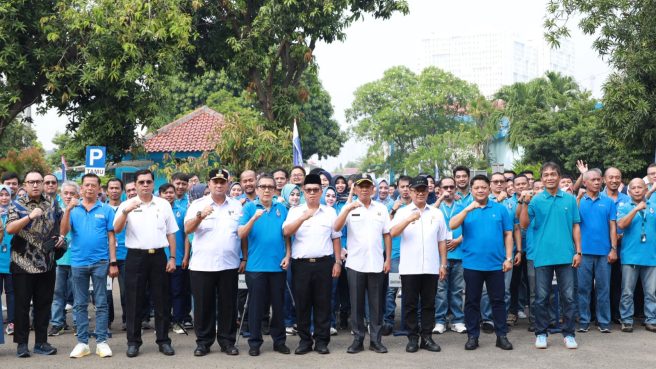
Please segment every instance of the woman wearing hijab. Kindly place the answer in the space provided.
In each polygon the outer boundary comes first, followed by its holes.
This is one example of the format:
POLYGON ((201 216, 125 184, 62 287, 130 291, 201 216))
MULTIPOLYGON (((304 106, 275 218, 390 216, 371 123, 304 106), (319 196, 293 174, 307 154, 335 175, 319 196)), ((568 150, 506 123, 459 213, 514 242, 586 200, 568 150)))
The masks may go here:
POLYGON ((330 173, 324 170, 319 173, 321 181, 321 185, 322 189, 326 189, 332 182, 332 177, 330 173))
POLYGON ((229 193, 229 197, 236 199, 243 194, 243 190, 240 183, 239 182, 235 182, 230 185, 229 193))
POLYGON ((191 187, 190 191, 189 192, 189 198, 190 202, 191 202, 204 196, 205 191, 208 185, 200 183, 202 184, 197 184, 191 187))
POLYGON ((300 187, 297 185, 291 184, 287 184, 283 186, 281 191, 281 195, 279 199, 288 209, 292 207, 296 206, 300 204, 301 192, 300 187))
MULTIPOLYGON (((12 236, 6 233, 5 226, 7 218, 8 208, 11 202, 11 190, 8 186, 0 185, 0 211, 2 223, 1 222, 0 239, 1 248, 0 253, 0 296, 4 290, 7 304, 7 316, 8 320, 7 333, 9 334, 13 333, 14 296, 13 292, 12 277, 10 273, 10 244, 12 236)), ((0 309, 0 344, 4 344, 3 315, 0 309)), ((3 305, 0 299, 0 308, 3 305)))
POLYGON ((384 205, 389 207, 395 201, 391 197, 389 191, 389 185, 386 179, 381 179, 377 181, 376 191, 376 195, 374 199, 375 200, 380 202, 384 205))
MULTIPOLYGON (((320 203, 327 206, 335 208, 336 207, 337 197, 337 192, 335 188, 331 186, 329 186, 323 189, 323 191, 322 196, 320 200, 320 203)), ((339 214, 339 210, 336 209, 336 210, 339 214)))

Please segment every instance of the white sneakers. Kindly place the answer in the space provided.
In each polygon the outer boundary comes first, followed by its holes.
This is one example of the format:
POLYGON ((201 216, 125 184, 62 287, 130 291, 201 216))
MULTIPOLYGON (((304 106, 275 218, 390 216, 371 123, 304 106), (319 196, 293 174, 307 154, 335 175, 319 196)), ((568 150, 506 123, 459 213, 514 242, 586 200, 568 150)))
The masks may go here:
POLYGON ((454 323, 456 324, 451 324, 450 329, 455 332, 460 333, 464 333, 467 331, 466 327, 464 323, 454 323))
POLYGON ((90 354, 91 352, 88 344, 82 343, 78 343, 74 348, 70 354, 70 358, 81 358, 90 354))
POLYGON ((433 327, 432 333, 442 334, 443 333, 446 331, 446 327, 445 325, 441 323, 437 323, 434 328, 433 327))
MULTIPOLYGON (((78 343, 74 348, 70 354, 70 358, 81 358, 91 354, 90 348, 88 344, 78 343)), ((111 349, 107 343, 108 342, 101 342, 97 343, 96 350, 97 355, 102 358, 107 357, 111 357, 112 353, 111 349)))

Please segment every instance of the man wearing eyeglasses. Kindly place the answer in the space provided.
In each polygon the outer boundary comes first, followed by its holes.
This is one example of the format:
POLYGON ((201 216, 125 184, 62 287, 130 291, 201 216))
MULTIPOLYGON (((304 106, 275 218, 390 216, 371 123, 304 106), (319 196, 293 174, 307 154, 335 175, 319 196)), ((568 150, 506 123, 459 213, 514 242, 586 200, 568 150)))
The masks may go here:
POLYGON ((13 279, 15 298, 15 323, 14 341, 17 345, 17 356, 23 358, 30 356, 28 345, 30 318, 30 301, 33 305, 33 325, 35 333, 34 353, 49 355, 56 354, 57 350, 47 342, 47 331, 53 297, 55 281, 55 250, 64 244, 63 238, 59 234, 59 226, 62 215, 61 208, 43 193, 43 175, 36 171, 31 171, 26 174, 24 183, 28 196, 18 198, 9 206, 6 229, 7 233, 15 235, 12 241, 10 270, 13 279))
POLYGON ((137 357, 141 343, 141 314, 145 302, 148 285, 155 309, 156 339, 160 352, 168 356, 175 354, 168 335, 170 319, 169 274, 176 270, 176 248, 175 233, 179 230, 170 204, 162 198, 153 196, 154 176, 150 170, 140 170, 135 172, 137 196, 122 203, 117 210, 114 221, 114 229, 117 234, 125 229, 125 244, 128 250, 125 263, 126 306, 127 312, 126 320, 128 347, 126 354, 129 357, 137 357), (166 258, 165 247, 169 247, 169 259, 166 258))
POLYGON ((328 345, 330 341, 330 328, 331 298, 333 279, 339 277, 341 270, 341 245, 340 240, 341 232, 333 231, 333 226, 337 216, 333 208, 320 204, 320 198, 322 193, 320 176, 316 174, 310 174, 305 177, 303 186, 305 194, 306 203, 290 209, 288 216, 283 225, 283 233, 285 237, 294 236, 292 247, 292 271, 297 317, 298 333, 301 340, 295 354, 305 354, 311 351, 314 343, 314 350, 321 354, 329 354, 328 345), (310 331, 310 319, 313 314, 314 321, 314 341, 310 331))
POLYGON ((238 355, 240 351, 235 347, 236 337, 236 329, 235 325, 237 305, 238 273, 243 271, 247 260, 240 260, 240 240, 237 232, 242 210, 240 202, 226 196, 229 173, 222 169, 212 169, 209 174, 208 183, 210 195, 199 199, 192 203, 185 217, 185 232, 189 234, 194 233, 193 252, 189 262, 191 290, 194 301, 194 326, 197 346, 194 352, 194 356, 206 356, 215 340, 227 355, 238 355), (218 325, 217 322, 217 297, 218 299, 218 325))
POLYGON ((258 356, 263 342, 261 324, 264 315, 270 304, 272 308, 272 318, 270 324, 270 333, 273 340, 274 351, 285 354, 289 354, 291 350, 285 345, 286 339, 284 320, 284 300, 286 277, 286 270, 289 266, 291 254, 291 244, 287 244, 282 232, 282 226, 287 216, 287 208, 279 202, 273 202, 273 198, 276 188, 275 179, 267 174, 262 174, 256 184, 257 200, 247 203, 244 207, 238 231, 240 238, 248 240, 247 247, 242 249, 246 265, 245 269, 249 295, 248 312, 250 335, 248 342, 250 347, 249 355, 258 356))
MULTIPOLYGON (((465 286, 463 277, 462 258, 462 249, 460 246, 462 242, 462 235, 461 226, 454 229, 448 229, 446 242, 447 252, 447 275, 446 279, 439 281, 437 290, 436 301, 435 326, 432 332, 440 334, 445 332, 447 327, 447 313, 451 311, 452 318, 450 324, 450 329, 458 333, 463 333, 467 331, 464 323, 463 300, 463 294, 465 286)), ((438 183, 442 193, 435 205, 441 210, 447 225, 451 218, 459 213, 462 209, 457 203, 454 198, 456 189, 455 180, 451 177, 445 177, 438 183)))
POLYGON ((447 228, 442 213, 434 207, 427 205, 428 189, 428 180, 421 175, 412 180, 410 193, 413 203, 401 209, 395 215, 391 225, 391 237, 401 236, 400 248, 401 252, 399 270, 403 293, 403 319, 408 332, 408 343, 406 347, 406 352, 417 352, 419 348, 438 353, 442 349, 432 338, 432 331, 435 314, 435 301, 438 279, 445 280, 447 271, 447 253, 446 248, 447 228), (421 324, 417 322, 419 303, 421 304, 421 324), (421 344, 418 343, 421 335, 421 344))

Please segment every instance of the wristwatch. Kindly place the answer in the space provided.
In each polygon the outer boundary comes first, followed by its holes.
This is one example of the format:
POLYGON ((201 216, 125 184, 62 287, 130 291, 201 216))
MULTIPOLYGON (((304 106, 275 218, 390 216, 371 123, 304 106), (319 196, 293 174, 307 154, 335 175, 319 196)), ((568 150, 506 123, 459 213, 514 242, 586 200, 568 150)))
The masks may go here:
POLYGON ((112 261, 108 264, 113 267, 118 266, 118 265, 117 261, 112 261))
POLYGON ((513 258, 512 260, 512 258, 507 258, 504 260, 512 263, 513 258))
POLYGON ((196 217, 200 219, 201 217, 202 219, 202 213, 203 212, 199 211, 196 213, 196 217))

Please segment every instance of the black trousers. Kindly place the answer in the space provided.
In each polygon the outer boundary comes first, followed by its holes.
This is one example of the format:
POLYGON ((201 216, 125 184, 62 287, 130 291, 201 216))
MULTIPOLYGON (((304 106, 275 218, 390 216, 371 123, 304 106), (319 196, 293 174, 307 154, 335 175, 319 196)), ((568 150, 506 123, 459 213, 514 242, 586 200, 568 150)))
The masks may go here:
POLYGON ((296 303, 297 328, 300 339, 299 346, 313 345, 313 338, 310 333, 310 320, 312 315, 314 322, 314 338, 317 344, 321 343, 327 345, 330 341, 330 324, 332 284, 333 283, 332 270, 335 260, 331 255, 327 257, 319 258, 314 262, 296 259, 292 259, 292 273, 295 303, 296 303))
MULTIPOLYGON (((522 281, 527 274, 527 268, 526 253, 522 252, 522 259, 520 265, 513 268, 512 272, 510 288, 510 307, 509 311, 514 314, 518 314, 518 307, 521 309, 523 310, 523 306, 519 307, 520 303, 519 304, 520 289, 522 286, 522 281)), ((527 296, 531 295, 527 288, 526 294, 527 296)))
POLYGON ((248 342, 250 347, 259 347, 263 344, 262 329, 262 321, 266 311, 268 311, 270 304, 272 308, 270 324, 270 334, 274 343, 274 347, 286 343, 286 335, 284 323, 284 297, 286 285, 286 271, 281 272, 246 272, 246 282, 248 286, 248 316, 250 335, 248 342))
POLYGON ((44 273, 33 274, 25 273, 16 273, 12 274, 14 293, 15 314, 14 319, 14 342, 18 344, 28 343, 30 326, 30 302, 33 301, 33 312, 34 318, 33 323, 35 334, 35 343, 43 343, 47 342, 47 333, 48 325, 51 315, 51 307, 53 299, 56 273, 54 269, 44 273))
POLYGON ((236 311, 238 284, 238 269, 231 269, 216 272, 190 271, 191 290, 194 303, 194 329, 197 338, 195 342, 208 348, 214 343, 215 339, 222 348, 233 346, 236 341, 236 311), (218 298, 218 332, 217 329, 217 296, 218 298))
POLYGON ((369 273, 359 272, 352 269, 345 268, 348 280, 348 286, 350 294, 351 315, 350 318, 355 340, 364 341, 366 329, 364 321, 365 315, 365 294, 367 295, 370 321, 370 341, 380 343, 381 341, 381 329, 383 321, 383 316, 385 312, 384 303, 386 296, 386 274, 382 272, 378 273, 369 273))
POLYGON ((166 268, 167 259, 163 247, 152 254, 146 250, 128 249, 125 265, 126 307, 126 321, 128 346, 141 346, 143 342, 141 338, 141 322, 143 307, 147 300, 147 291, 149 291, 155 308, 156 344, 172 343, 168 335, 170 323, 169 277, 166 268))
POLYGON ((484 282, 486 287, 492 309, 492 313, 496 336, 505 336, 507 333, 507 317, 505 303, 505 287, 504 274, 501 270, 491 271, 482 271, 467 269, 463 269, 463 275, 466 287, 465 290, 465 322, 468 336, 473 337, 479 337, 480 333, 480 322, 481 318, 480 309, 480 303, 484 282))
POLYGON ((423 336, 431 336, 435 317, 435 300, 439 276, 436 274, 409 274, 407 275, 401 275, 401 282, 403 294, 402 305, 403 317, 409 338, 416 337, 420 334, 423 336), (418 304, 421 303, 421 327, 418 326, 417 318, 418 304))

